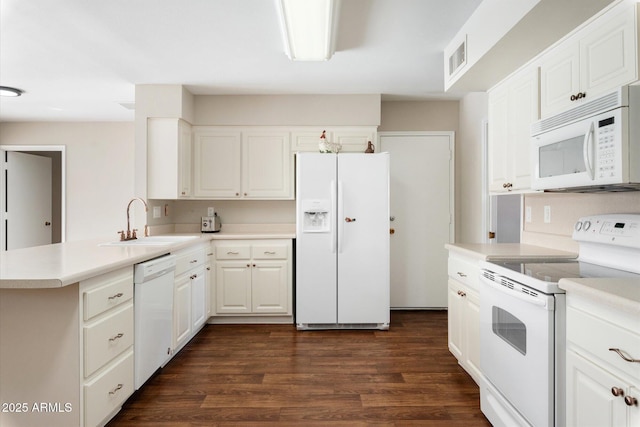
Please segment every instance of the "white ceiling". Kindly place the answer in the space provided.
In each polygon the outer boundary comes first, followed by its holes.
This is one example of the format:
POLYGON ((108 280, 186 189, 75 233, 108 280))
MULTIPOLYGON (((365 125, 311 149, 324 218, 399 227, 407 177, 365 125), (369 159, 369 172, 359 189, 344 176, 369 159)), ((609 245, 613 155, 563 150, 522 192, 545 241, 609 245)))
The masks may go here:
POLYGON ((0 0, 0 85, 16 87, 26 92, 20 98, 0 98, 0 121, 132 121, 135 113, 120 104, 134 104, 135 84, 182 84, 194 94, 382 94, 383 99, 437 99, 443 97, 443 50, 482 0, 342 0, 336 52, 328 62, 293 62, 286 57, 274 0, 0 0))

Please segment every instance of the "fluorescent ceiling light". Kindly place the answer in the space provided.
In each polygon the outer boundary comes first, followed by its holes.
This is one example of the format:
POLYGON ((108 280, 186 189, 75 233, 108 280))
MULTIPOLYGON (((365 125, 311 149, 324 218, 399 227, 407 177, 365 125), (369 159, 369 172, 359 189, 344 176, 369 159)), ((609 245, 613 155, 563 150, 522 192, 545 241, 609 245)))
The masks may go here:
POLYGON ((285 50, 290 59, 301 61, 322 61, 330 59, 334 51, 335 35, 339 5, 339 0, 276 0, 280 16, 284 39, 285 50))
POLYGON ((22 90, 11 87, 4 86, 0 86, 0 96, 12 97, 16 97, 20 96, 23 92, 22 90))

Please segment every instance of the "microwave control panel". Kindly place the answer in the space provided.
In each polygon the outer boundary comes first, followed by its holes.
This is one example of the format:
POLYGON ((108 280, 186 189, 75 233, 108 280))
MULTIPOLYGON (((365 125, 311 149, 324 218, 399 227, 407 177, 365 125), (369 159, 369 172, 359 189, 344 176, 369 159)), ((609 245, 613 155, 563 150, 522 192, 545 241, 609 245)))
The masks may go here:
POLYGON ((616 141, 621 139, 621 136, 617 134, 621 128, 615 126, 615 116, 611 116, 597 121, 596 143, 596 157, 595 168, 596 178, 612 178, 619 174, 618 167, 617 157, 621 154, 616 151, 616 141))

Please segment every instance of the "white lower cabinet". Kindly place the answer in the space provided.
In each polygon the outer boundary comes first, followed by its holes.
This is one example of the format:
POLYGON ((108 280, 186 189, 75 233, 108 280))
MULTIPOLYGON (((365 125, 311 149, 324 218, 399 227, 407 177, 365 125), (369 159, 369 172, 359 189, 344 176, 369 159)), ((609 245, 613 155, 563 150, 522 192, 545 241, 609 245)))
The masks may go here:
POLYGON ((97 426, 114 414, 134 391, 134 358, 133 353, 134 333, 133 278, 133 266, 91 278, 80 283, 83 316, 83 356, 84 426, 97 426))
POLYGON ((640 330, 637 315, 610 307, 596 300, 576 298, 568 292, 567 301, 567 356, 566 361, 567 397, 566 426, 571 427, 634 427, 640 425, 640 338, 640 330))
POLYGON ((468 372, 479 385, 482 375, 480 365, 480 331, 479 327, 480 313, 479 294, 476 287, 479 270, 477 261, 451 251, 449 251, 448 309, 448 345, 451 352, 458 360, 459 364, 468 372))
POLYGON ((174 297, 174 322, 173 345, 173 355, 177 352, 200 330, 207 320, 207 308, 208 304, 207 291, 207 268, 209 248, 209 244, 200 244, 175 252, 176 262, 174 297))
POLYGON ((268 316, 277 315, 285 315, 290 316, 292 312, 292 264, 291 260, 292 244, 291 240, 281 239, 272 240, 252 240, 214 241, 215 255, 215 315, 219 316, 230 315, 264 315, 268 316))

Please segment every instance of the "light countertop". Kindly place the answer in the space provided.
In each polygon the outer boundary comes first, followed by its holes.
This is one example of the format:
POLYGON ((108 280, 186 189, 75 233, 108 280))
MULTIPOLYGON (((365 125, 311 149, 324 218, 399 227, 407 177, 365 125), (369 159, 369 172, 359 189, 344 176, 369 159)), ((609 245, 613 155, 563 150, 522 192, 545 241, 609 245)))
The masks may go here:
POLYGON ((113 270, 138 263, 200 243, 206 243, 211 240, 242 239, 295 239, 295 224, 286 224, 277 226, 256 224, 240 225, 229 224, 223 226, 223 230, 217 233, 173 233, 183 235, 193 235, 194 239, 171 244, 147 246, 138 245, 124 246, 100 246, 116 239, 111 237, 69 242, 0 252, 0 288, 20 289, 39 288, 54 288, 66 286, 113 270))
POLYGON ((558 259, 572 259, 577 257, 577 253, 564 251, 543 247, 525 244, 511 243, 478 244, 474 243, 468 244, 446 244, 445 248, 451 251, 455 251, 468 256, 481 260, 485 260, 494 261, 510 259, 558 259))
POLYGON ((610 278, 606 279, 596 278, 576 278, 572 279, 561 279, 558 286, 569 294, 574 293, 594 300, 610 306, 616 309, 638 316, 639 325, 640 327, 640 279, 624 278, 610 278))

